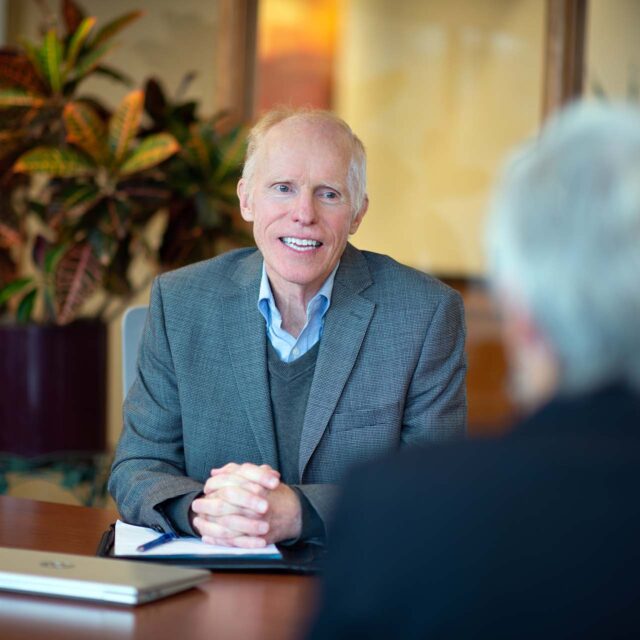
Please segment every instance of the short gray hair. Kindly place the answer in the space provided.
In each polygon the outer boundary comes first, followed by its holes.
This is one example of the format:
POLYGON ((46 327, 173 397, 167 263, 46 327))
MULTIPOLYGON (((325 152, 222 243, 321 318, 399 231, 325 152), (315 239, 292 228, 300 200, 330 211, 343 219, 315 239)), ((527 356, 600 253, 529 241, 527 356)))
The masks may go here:
POLYGON ((489 265, 495 285, 518 295, 551 345, 560 364, 560 392, 580 393, 618 379, 640 389, 640 111, 630 105, 584 102, 571 106, 549 121, 537 139, 521 148, 508 164, 496 193, 487 231, 489 265))
POLYGON ((250 131, 248 138, 248 143, 242 176, 246 183, 251 186, 255 172, 257 156, 262 146, 265 136, 271 128, 280 123, 291 118, 334 125, 344 136, 351 148, 351 158, 347 178, 347 184, 354 216, 362 209, 366 195, 366 152, 363 144, 347 123, 332 112, 318 109, 278 107, 267 112, 260 118, 250 131))

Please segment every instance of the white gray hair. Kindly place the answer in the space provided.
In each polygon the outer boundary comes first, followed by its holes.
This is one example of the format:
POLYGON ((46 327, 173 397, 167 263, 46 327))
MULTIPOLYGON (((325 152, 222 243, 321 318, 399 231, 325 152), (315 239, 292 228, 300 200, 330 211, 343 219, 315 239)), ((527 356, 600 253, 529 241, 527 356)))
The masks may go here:
POLYGON ((351 149, 351 158, 347 178, 347 184, 354 218, 364 205, 366 194, 366 152, 363 144, 346 122, 332 112, 318 109, 280 107, 271 110, 264 114, 252 128, 248 137, 248 143, 242 176, 246 183, 251 186, 255 171, 257 157, 268 131, 277 124, 291 118, 298 118, 306 121, 332 124, 343 134, 351 149))
POLYGON ((640 389, 640 111, 630 105, 584 102, 571 106, 549 121, 537 139, 521 148, 508 164, 496 193, 487 231, 489 266, 495 284, 519 296, 553 349, 560 365, 560 392, 579 393, 613 381, 622 381, 640 389))

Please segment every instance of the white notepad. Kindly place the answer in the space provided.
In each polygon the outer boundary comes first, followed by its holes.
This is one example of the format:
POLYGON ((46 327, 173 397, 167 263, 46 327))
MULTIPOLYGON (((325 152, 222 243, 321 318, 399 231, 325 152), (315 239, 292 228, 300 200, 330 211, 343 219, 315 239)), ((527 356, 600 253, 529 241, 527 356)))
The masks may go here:
POLYGON ((157 538, 160 534, 153 529, 139 526, 131 525, 118 520, 116 524, 115 533, 114 556, 169 557, 188 557, 199 556, 222 557, 250 557, 279 559, 283 556, 274 544, 256 549, 246 549, 205 544, 199 537, 181 537, 146 551, 137 551, 139 546, 157 538))

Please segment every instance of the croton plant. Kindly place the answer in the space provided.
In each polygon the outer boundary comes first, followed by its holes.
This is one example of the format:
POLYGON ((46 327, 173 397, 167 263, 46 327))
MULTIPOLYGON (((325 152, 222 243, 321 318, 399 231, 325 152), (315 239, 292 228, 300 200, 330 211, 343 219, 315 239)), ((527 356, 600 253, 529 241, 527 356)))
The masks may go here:
POLYGON ((135 291, 130 271, 133 258, 141 253, 152 265, 152 272, 209 257, 230 247, 245 244, 250 240, 238 216, 235 188, 244 152, 244 128, 229 127, 221 113, 207 120, 198 116, 198 102, 181 100, 191 74, 173 100, 168 98, 159 79, 148 79, 143 90, 132 90, 113 111, 100 100, 81 94, 81 82, 93 74, 103 74, 118 82, 129 82, 123 74, 104 63, 118 33, 142 14, 135 10, 101 27, 72 0, 61 2, 61 27, 48 18, 40 43, 22 41, 19 47, 0 47, 0 317, 4 321, 66 324, 88 313, 103 318, 128 301, 135 291), (147 241, 149 223, 159 215, 164 217, 164 232, 156 250, 147 241), (96 298, 99 304, 86 304, 96 298))

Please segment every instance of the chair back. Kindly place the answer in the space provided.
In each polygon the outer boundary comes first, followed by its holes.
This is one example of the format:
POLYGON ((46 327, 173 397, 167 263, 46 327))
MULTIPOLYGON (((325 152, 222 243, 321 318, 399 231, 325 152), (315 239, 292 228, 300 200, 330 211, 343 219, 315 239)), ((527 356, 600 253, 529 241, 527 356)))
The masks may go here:
POLYGON ((135 306, 127 309, 123 315, 122 326, 122 345, 123 381, 123 391, 125 398, 136 376, 136 367, 137 363, 138 349, 148 310, 148 306, 135 306))

